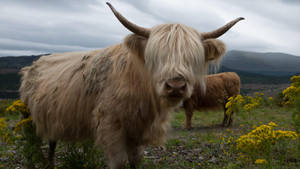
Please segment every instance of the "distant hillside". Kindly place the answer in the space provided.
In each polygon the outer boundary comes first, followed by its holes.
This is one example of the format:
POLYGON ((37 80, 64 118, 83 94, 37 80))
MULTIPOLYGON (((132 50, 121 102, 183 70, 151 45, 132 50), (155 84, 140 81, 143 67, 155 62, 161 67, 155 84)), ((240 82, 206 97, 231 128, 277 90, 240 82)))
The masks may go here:
POLYGON ((28 56, 8 57, 0 57, 0 73, 3 72, 5 72, 5 70, 10 70, 10 72, 14 70, 16 71, 21 69, 21 68, 32 64, 32 62, 38 59, 38 58, 43 55, 31 55, 33 56, 28 56))
POLYGON ((219 70, 219 72, 235 72, 240 76, 242 84, 278 84, 289 83, 289 80, 291 76, 289 75, 273 76, 256 73, 249 72, 245 71, 238 70, 236 69, 232 69, 225 66, 221 66, 219 70))
POLYGON ((280 76, 285 76, 289 75, 290 76, 295 74, 300 73, 300 57, 298 56, 291 55, 282 53, 262 53, 252 52, 238 51, 232 50, 234 51, 229 51, 223 59, 222 61, 222 65, 228 68, 241 71, 248 72, 265 75, 280 76))
POLYGON ((19 72, 21 68, 31 65, 33 61, 37 60, 41 55, 31 55, 33 56, 28 56, 8 57, 0 57, 0 98, 16 98, 19 96, 18 91, 18 89, 20 85, 20 77, 19 72))

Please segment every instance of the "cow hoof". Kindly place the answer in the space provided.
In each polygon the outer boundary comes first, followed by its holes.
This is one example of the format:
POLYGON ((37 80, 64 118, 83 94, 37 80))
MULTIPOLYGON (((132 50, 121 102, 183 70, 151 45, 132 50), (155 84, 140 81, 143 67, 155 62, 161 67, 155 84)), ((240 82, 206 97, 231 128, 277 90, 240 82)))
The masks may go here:
POLYGON ((192 130, 192 127, 186 127, 185 130, 189 130, 188 131, 192 130))

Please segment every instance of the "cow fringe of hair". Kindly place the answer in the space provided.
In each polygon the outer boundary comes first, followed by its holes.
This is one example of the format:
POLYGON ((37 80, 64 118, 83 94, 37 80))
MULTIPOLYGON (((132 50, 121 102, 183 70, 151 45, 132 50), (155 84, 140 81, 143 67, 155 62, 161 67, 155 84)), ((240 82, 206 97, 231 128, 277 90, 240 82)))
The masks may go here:
POLYGON ((158 76, 157 79, 164 78, 172 78, 182 74, 185 77, 189 77, 188 79, 195 80, 188 83, 194 84, 195 81, 199 81, 203 89, 205 88, 205 82, 204 77, 207 73, 207 66, 205 60, 204 49, 202 45, 200 34, 192 28, 181 24, 164 24, 156 27, 152 28, 153 35, 149 38, 145 52, 145 61, 148 68, 153 73, 158 76), (196 77, 192 77, 194 75, 189 72, 195 72, 196 77))

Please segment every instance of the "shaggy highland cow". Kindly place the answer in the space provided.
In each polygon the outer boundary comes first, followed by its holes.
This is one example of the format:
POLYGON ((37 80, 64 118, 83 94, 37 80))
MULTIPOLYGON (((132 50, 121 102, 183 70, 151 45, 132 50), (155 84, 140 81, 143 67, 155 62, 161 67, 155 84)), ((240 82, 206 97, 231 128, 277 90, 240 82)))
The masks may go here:
POLYGON ((110 168, 115 169, 123 168, 127 160, 133 168, 140 162, 143 154, 143 145, 160 144, 164 141, 164 137, 168 126, 169 112, 183 100, 191 96, 195 81, 199 81, 202 87, 206 86, 204 79, 208 62, 219 58, 225 53, 225 45, 220 41, 216 39, 223 34, 242 18, 235 19, 226 25, 212 32, 201 33, 190 27, 180 24, 162 24, 149 29, 140 27, 129 21, 107 3, 117 18, 132 34, 127 36, 122 43, 103 49, 86 52, 77 52, 47 55, 42 57, 30 66, 22 69, 22 82, 20 90, 21 98, 31 111, 33 122, 36 126, 37 134, 50 141, 49 159, 52 166, 56 141, 61 140, 74 141, 82 139, 91 138, 95 140, 95 145, 103 146, 110 168))
POLYGON ((203 95, 201 88, 201 83, 195 83, 194 90, 192 96, 188 99, 184 101, 183 106, 185 111, 186 117, 186 124, 185 128, 189 130, 191 127, 191 122, 194 110, 200 110, 198 111, 209 110, 217 110, 224 109, 224 116, 222 126, 230 126, 232 123, 232 117, 231 115, 228 117, 225 106, 229 97, 238 95, 240 92, 240 78, 236 73, 232 72, 227 72, 223 73, 209 75, 206 78, 206 91, 203 95))

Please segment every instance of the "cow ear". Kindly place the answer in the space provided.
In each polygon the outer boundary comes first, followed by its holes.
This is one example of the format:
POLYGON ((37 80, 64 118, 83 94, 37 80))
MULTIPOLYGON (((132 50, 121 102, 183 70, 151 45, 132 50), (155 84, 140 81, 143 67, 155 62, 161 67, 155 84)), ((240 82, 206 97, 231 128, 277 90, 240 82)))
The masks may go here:
POLYGON ((138 57, 142 57, 143 60, 144 58, 144 53, 145 47, 147 43, 147 38, 134 34, 130 34, 132 35, 129 35, 125 38, 124 43, 124 44, 128 50, 134 54, 140 56, 138 57))
POLYGON ((208 39, 203 41, 203 44, 205 52, 205 60, 208 61, 217 60, 221 58, 225 53, 226 52, 226 48, 225 44, 221 41, 216 39, 208 39))

